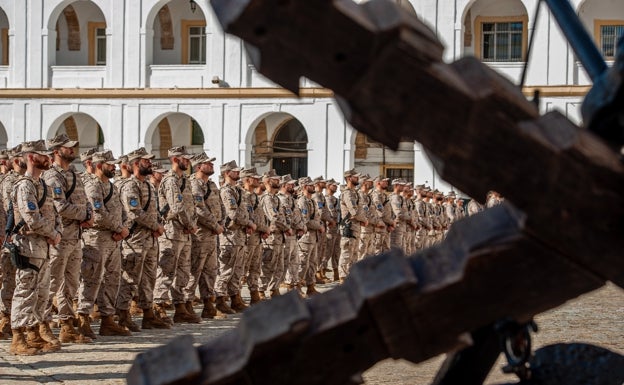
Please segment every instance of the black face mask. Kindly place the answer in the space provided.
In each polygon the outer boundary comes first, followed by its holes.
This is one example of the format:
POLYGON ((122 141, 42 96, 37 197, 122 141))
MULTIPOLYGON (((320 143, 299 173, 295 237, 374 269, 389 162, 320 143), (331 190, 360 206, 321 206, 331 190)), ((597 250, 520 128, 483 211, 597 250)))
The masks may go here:
POLYGON ((139 174, 142 176, 147 176, 152 174, 153 172, 151 166, 146 166, 148 167, 143 166, 139 166, 139 174))

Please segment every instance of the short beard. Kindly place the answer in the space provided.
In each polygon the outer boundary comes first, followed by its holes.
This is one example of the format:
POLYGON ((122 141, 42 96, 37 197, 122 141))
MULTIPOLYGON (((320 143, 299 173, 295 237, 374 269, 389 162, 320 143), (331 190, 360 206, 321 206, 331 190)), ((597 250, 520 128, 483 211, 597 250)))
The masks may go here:
POLYGON ((74 161, 76 158, 77 157, 73 154, 69 154, 63 153, 64 154, 59 154, 59 157, 65 161, 70 163, 74 161))
POLYGON ((102 170, 104 176, 108 178, 113 178, 115 175, 115 171, 110 169, 105 169, 107 170, 102 170))
POLYGON ((178 163, 178 168, 183 171, 185 171, 189 168, 188 167, 186 164, 182 163, 178 163))
POLYGON ((214 170, 208 171, 208 172, 201 170, 200 170, 203 175, 210 176, 214 174, 214 170))
POLYGON ((142 176, 147 176, 152 174, 153 172, 153 171, 150 165, 150 167, 139 166, 139 174, 142 176))
POLYGON ((38 159, 37 160, 33 160, 33 164, 35 168, 42 170, 49 170, 50 168, 50 161, 48 160, 44 160, 42 161, 38 159))
POLYGON ((27 168, 27 164, 25 162, 21 161, 20 160, 18 167, 22 170, 26 170, 27 168))

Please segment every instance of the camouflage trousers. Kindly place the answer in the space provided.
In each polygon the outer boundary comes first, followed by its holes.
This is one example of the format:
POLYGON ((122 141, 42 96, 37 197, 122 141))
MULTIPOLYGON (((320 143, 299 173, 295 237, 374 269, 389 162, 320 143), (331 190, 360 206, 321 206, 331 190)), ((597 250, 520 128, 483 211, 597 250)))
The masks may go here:
POLYGON ((295 236, 286 236, 283 245, 283 257, 285 269, 284 279, 280 280, 280 282, 286 282, 287 284, 294 285, 299 283, 301 277, 300 274, 300 265, 299 254, 297 251, 297 240, 295 236))
POLYGON ((81 281, 78 292, 78 313, 88 315, 92 310, 97 298, 98 310, 103 316, 114 315, 117 296, 119 290, 121 274, 121 254, 120 243, 112 239, 113 231, 86 230, 83 235, 84 243, 81 270, 81 281))
POLYGON ((301 241, 297 243, 297 247, 299 255, 300 265, 300 275, 302 279, 306 285, 315 285, 315 273, 317 272, 319 263, 318 256, 318 242, 301 242, 301 241))
POLYGON ((148 231, 144 230, 130 236, 122 241, 121 280, 119 290, 115 307, 120 310, 128 310, 130 307, 130 303, 134 296, 138 297, 138 304, 141 309, 151 308, 153 301, 153 294, 157 259, 158 255, 158 242, 148 231), (153 273, 152 277, 148 276, 153 273))
POLYGON ((53 298, 56 297, 58 313, 59 319, 64 320, 71 319, 76 317, 73 306, 73 302, 77 295, 80 277, 80 270, 82 259, 82 241, 79 239, 62 240, 57 246, 49 247, 50 263, 50 279, 49 300, 45 315, 47 321, 52 320, 52 312, 53 298))
POLYGON ((244 270, 244 240, 245 238, 243 230, 235 230, 220 235, 219 239, 220 243, 220 253, 218 258, 219 264, 219 271, 215 285, 215 291, 217 296, 230 296, 239 294, 243 270, 244 270))
POLYGON ((415 252, 419 251, 425 248, 426 239, 427 235, 427 230, 423 229, 419 229, 415 234, 415 252))
POLYGON ((11 328, 15 329, 23 327, 32 327, 45 320, 45 313, 49 298, 50 278, 50 265, 48 259, 30 257, 29 262, 39 268, 39 273, 32 269, 18 269, 15 276, 16 284, 11 307, 11 328))
POLYGON ((357 259, 359 261, 366 257, 374 254, 374 249, 375 233, 369 229, 360 233, 360 237, 358 242, 357 259))
POLYGON ((403 241, 405 255, 411 255, 413 252, 413 243, 414 233, 411 227, 408 224, 404 233, 404 243, 403 241))
POLYGON ((16 285, 16 268, 12 263, 9 254, 3 250, 0 254, 0 271, 2 272, 2 276, 0 292, 0 312, 6 315, 10 313, 12 300, 16 285))
POLYGON ((329 258, 327 252, 326 233, 322 234, 318 233, 317 246, 317 267, 319 271, 324 270, 324 266, 329 258))
POLYGON ((283 234, 273 233, 266 239, 262 241, 262 246, 263 250, 262 255, 262 267, 260 291, 270 291, 279 289, 284 273, 284 249, 282 235, 283 234))
POLYGON ((249 291, 259 291, 259 281, 261 273, 262 251, 261 238, 259 234, 255 233, 248 236, 247 245, 245 249, 244 266, 244 270, 243 277, 245 277, 249 291))
POLYGON ((375 254, 380 254, 390 250, 390 233, 386 230, 380 230, 382 231, 377 231, 375 234, 375 244, 374 246, 375 250, 375 254))
POLYGON ((338 265, 340 256, 340 245, 341 235, 337 232, 331 232, 326 234, 326 253, 328 258, 323 266, 326 268, 328 268, 331 262, 331 268, 335 270, 338 269, 338 265))
POLYGON ((345 279, 349 272, 351 267, 357 260, 357 247, 359 243, 358 238, 351 238, 342 236, 340 242, 340 247, 341 251, 339 261, 339 277, 345 279))
POLYGON ((159 252, 158 265, 154 295, 154 303, 163 303, 169 300, 170 296, 174 304, 184 303, 193 299, 195 294, 185 293, 185 288, 189 281, 191 266, 191 239, 189 234, 186 240, 177 240, 169 239, 163 236, 159 237, 159 252))
POLYGON ((390 234, 390 242, 391 248, 398 248, 404 251, 404 225, 400 223, 395 227, 395 228, 393 232, 390 234))
POLYGON ((192 236, 191 259, 191 274, 188 282, 184 290, 185 296, 192 298, 195 294, 198 286, 201 299, 207 299, 214 295, 214 286, 217 274, 218 265, 217 262, 217 239, 216 235, 205 235, 201 237, 192 236))

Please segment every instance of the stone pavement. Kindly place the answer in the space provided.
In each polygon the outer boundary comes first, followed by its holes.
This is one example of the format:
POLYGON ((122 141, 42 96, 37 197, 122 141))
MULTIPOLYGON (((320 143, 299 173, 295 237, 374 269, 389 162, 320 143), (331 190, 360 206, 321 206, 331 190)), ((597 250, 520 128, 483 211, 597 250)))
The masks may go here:
MULTIPOLYGON (((135 333, 130 337, 99 337, 94 344, 80 345, 64 344, 61 352, 28 357, 17 357, 8 353, 10 341, 0 341, 0 385, 63 384, 79 385, 98 384, 125 384, 125 376, 136 354, 150 348, 163 344, 175 335, 192 334, 197 344, 204 343, 236 325, 240 317, 236 315, 222 320, 204 320, 200 325, 176 325, 170 330, 151 330, 135 333)), ((534 344, 538 347, 551 343, 576 341, 594 343, 624 354, 624 291, 612 285, 575 300, 560 308, 541 315, 536 319, 541 330, 535 337, 534 344)), ((417 365, 404 361, 387 360, 379 363, 364 373, 365 384, 425 384, 430 383, 444 357, 440 356, 417 365)), ((512 382, 513 378, 499 373, 503 360, 499 360, 486 383, 512 382)), ((330 289, 334 284, 321 286, 322 291, 330 289)))

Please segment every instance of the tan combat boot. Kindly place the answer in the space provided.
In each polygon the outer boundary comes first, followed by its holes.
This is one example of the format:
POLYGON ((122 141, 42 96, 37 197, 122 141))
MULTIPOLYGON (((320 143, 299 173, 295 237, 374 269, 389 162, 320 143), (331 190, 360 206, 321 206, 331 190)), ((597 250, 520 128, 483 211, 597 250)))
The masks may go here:
POLYGON ((59 339, 61 343, 75 343, 79 344, 90 343, 92 342, 91 338, 77 332, 74 327, 74 318, 69 319, 61 320, 61 330, 59 334, 59 339))
POLYGON ((173 325, 173 321, 167 314, 166 309, 166 305, 163 303, 155 303, 153 306, 153 311, 156 317, 170 325, 173 325))
POLYGON ((97 304, 94 304, 93 308, 90 314, 90 318, 91 322, 93 322, 101 319, 101 315, 97 304))
POLYGON ((61 343, 57 337, 53 333, 50 327, 48 322, 42 322, 38 324, 39 330, 39 336, 45 341, 49 344, 48 351, 58 351, 61 347, 61 343))
POLYGON ((143 309, 140 308, 135 300, 132 300, 131 303, 129 311, 131 316, 139 316, 143 315, 143 309))
POLYGON ((119 310, 119 318, 118 325, 121 327, 125 327, 129 329, 130 331, 135 332, 140 332, 140 328, 139 327, 132 319, 130 315, 128 310, 119 310))
POLYGON ((248 307, 242 299, 239 292, 239 294, 231 296, 231 307, 234 311, 239 312, 243 312, 248 307))
POLYGON ((185 304, 186 310, 189 314, 196 315, 195 311, 194 310, 194 300, 192 301, 187 301, 185 304))
POLYGON ((44 353, 52 352, 60 350, 60 343, 57 338, 55 344, 46 341, 40 334, 40 325, 31 327, 27 328, 26 335, 26 341, 28 346, 35 348, 39 350, 44 353))
POLYGON ((171 325, 155 315, 152 308, 146 308, 141 310, 143 310, 142 329, 154 329, 152 328, 161 329, 170 329, 171 325))
POLYGON ((80 334, 84 336, 88 337, 92 339, 96 339, 97 338, 90 326, 90 320, 89 315, 85 314, 79 314, 79 325, 77 331, 80 334))
POLYGON ((130 331, 124 327, 121 326, 116 323, 115 322, 112 315, 102 316, 99 332, 100 336, 128 336, 132 335, 130 331))
POLYGON ((320 293, 315 289, 315 285, 313 284, 311 285, 307 285, 306 290, 306 296, 311 297, 309 296, 315 295, 320 293))
POLYGON ((316 284, 324 284, 325 282, 324 278, 321 272, 319 271, 318 270, 315 274, 315 280, 316 284))
POLYGON ((262 300, 258 291, 257 290, 255 291, 251 291, 250 294, 251 299, 250 301, 250 305, 253 305, 257 303, 262 302, 262 300))
POLYGON ((10 313, 2 313, 2 317, 0 320, 0 336, 1 334, 0 340, 7 339, 11 339, 12 332, 11 328, 10 319, 10 313))
POLYGON ((192 314, 187 311, 186 303, 179 303, 174 305, 175 307, 175 311, 173 319, 174 323, 200 323, 201 319, 194 313, 192 314))
POLYGON ((225 296, 220 296, 216 298, 216 304, 215 306, 217 310, 225 314, 235 314, 236 312, 227 304, 225 296))
POLYGON ((22 355, 29 356, 38 354, 41 351, 38 349, 33 347, 29 347, 26 341, 25 328, 18 328, 16 329, 12 329, 12 342, 10 346, 9 353, 16 355, 22 355))
POLYGON ((203 300, 203 302, 204 306, 201 314, 201 318, 207 318, 212 319, 217 315, 217 311, 211 299, 207 298, 203 300))
POLYGON ((259 295, 261 300, 265 300, 267 299, 266 295, 264 291, 259 291, 259 295))

